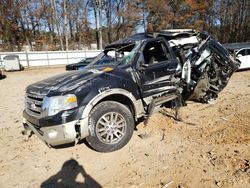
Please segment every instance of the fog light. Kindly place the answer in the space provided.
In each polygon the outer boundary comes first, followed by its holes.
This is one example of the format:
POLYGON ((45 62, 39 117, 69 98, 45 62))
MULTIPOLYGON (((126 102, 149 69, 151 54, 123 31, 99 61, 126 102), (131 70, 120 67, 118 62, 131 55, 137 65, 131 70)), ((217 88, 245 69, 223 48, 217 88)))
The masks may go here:
POLYGON ((50 130, 48 133, 48 137, 51 139, 55 139, 57 137, 58 133, 58 132, 54 130, 50 130))

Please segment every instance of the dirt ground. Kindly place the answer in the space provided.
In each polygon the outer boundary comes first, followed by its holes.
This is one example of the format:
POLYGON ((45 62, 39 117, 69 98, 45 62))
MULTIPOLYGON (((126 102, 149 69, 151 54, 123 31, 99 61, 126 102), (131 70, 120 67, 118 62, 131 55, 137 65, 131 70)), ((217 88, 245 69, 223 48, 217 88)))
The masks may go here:
POLYGON ((173 111, 167 109, 152 116, 147 127, 140 123, 131 140, 125 147, 118 151, 110 153, 99 153, 92 150, 83 143, 74 147, 55 149, 50 149, 34 135, 28 140, 21 135, 22 127, 22 112, 24 104, 24 97, 25 87, 30 84, 56 74, 64 72, 64 67, 59 68, 33 69, 20 72, 14 72, 4 73, 8 76, 0 81, 0 188, 11 187, 30 188, 43 186, 48 187, 95 187, 160 187, 168 188, 207 187, 250 187, 250 71, 237 72, 233 76, 228 85, 220 94, 218 99, 212 104, 201 104, 189 102, 187 106, 181 109, 181 116, 184 122, 177 122, 172 119, 173 111))

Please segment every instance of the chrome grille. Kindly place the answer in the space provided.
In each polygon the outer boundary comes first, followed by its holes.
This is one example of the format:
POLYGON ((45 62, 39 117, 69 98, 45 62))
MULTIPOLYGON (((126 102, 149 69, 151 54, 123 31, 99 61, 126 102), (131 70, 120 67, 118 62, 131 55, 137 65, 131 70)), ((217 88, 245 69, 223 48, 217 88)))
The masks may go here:
POLYGON ((25 100, 25 106, 26 112, 30 114, 31 115, 35 116, 39 116, 41 113, 42 109, 42 105, 43 99, 45 95, 41 95, 26 93, 25 100))

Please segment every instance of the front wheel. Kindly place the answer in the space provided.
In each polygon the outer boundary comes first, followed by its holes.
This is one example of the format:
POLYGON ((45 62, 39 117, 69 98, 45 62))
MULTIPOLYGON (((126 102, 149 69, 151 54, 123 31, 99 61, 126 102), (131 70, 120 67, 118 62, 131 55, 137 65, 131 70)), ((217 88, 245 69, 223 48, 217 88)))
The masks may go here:
POLYGON ((134 122, 133 115, 127 107, 120 103, 112 101, 105 101, 98 104, 94 107, 90 113, 89 124, 90 131, 90 135, 86 139, 90 146, 97 151, 102 152, 109 152, 117 150, 121 148, 126 145, 131 138, 133 133, 134 127, 134 122))

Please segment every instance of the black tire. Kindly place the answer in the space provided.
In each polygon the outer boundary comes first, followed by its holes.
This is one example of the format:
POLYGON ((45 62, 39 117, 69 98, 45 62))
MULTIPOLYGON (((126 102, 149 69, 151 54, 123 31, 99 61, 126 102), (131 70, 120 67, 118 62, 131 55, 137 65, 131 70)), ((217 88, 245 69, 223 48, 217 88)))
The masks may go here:
POLYGON ((90 113, 89 118, 89 123, 90 135, 86 139, 90 146, 95 150, 101 152, 111 152, 119 149, 126 145, 132 137, 134 129, 134 122, 133 115, 127 107, 120 103, 112 101, 105 101, 98 104, 94 107, 90 113))

